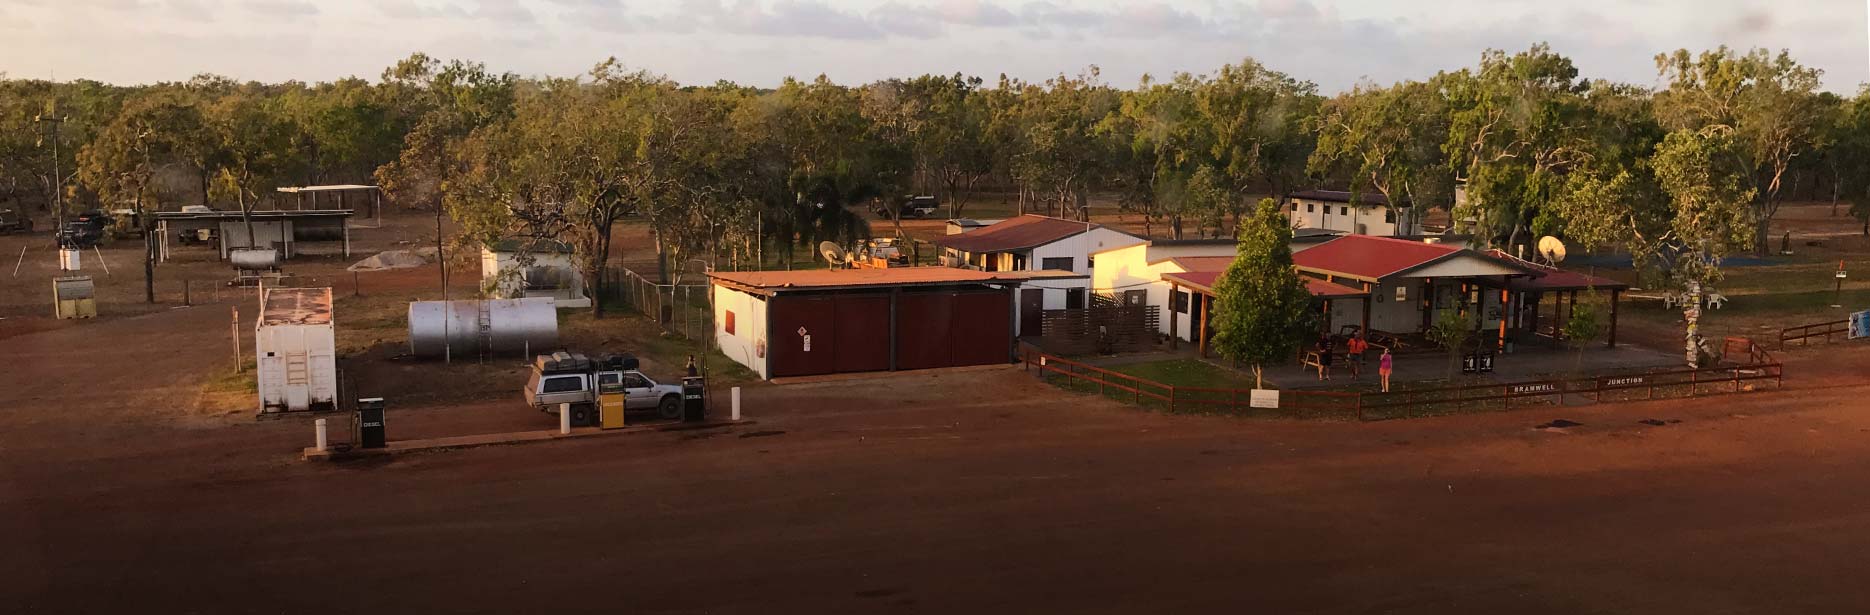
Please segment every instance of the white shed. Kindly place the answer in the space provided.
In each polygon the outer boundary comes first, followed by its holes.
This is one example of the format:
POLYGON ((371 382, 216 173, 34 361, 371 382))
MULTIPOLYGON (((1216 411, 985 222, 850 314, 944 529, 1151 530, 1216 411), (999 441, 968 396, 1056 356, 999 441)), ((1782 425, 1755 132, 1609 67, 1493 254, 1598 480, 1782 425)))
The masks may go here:
POLYGON ((335 410, 338 392, 337 372, 335 362, 335 333, 331 288, 275 288, 265 290, 262 299, 262 310, 256 325, 255 346, 261 412, 320 410, 335 410))
POLYGON ((554 298, 558 308, 589 308, 592 302, 584 292, 584 281, 573 260, 573 248, 566 243, 549 240, 508 239, 483 247, 481 268, 484 285, 499 299, 554 298))

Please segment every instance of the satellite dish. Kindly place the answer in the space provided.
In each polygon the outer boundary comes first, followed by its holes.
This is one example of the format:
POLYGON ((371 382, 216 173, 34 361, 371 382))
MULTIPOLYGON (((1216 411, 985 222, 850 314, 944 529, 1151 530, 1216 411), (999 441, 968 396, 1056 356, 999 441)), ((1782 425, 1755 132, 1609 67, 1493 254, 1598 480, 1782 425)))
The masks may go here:
POLYGON ((843 248, 831 241, 825 241, 820 243, 819 248, 819 253, 828 263, 834 267, 850 263, 850 258, 843 248))
POLYGON ((1563 261, 1566 256, 1566 248, 1562 240, 1552 236, 1544 236, 1538 241, 1537 249, 1540 256, 1555 265, 1563 261))

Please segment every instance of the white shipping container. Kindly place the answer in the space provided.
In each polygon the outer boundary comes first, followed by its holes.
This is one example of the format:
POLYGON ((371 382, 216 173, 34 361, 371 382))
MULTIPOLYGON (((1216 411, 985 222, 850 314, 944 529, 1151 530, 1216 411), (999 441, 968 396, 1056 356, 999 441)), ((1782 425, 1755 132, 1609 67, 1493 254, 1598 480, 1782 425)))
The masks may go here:
POLYGON ((335 361, 335 334, 331 288, 266 288, 262 301, 263 308, 256 326, 255 347, 261 412, 320 410, 336 410, 338 382, 335 361))

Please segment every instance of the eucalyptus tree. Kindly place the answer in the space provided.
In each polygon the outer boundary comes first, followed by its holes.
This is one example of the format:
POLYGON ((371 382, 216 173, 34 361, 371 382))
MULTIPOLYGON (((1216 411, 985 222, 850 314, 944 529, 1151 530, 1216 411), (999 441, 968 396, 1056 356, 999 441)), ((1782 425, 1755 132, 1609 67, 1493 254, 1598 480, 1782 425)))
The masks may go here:
POLYGON ((1751 217, 1755 228, 1753 249, 1762 256, 1769 252, 1770 227, 1784 196, 1788 174, 1797 158, 1811 153, 1822 133, 1824 115, 1817 92, 1822 72, 1799 64, 1785 51, 1775 54, 1761 48, 1742 53, 1723 46, 1697 55, 1684 50, 1656 56, 1660 76, 1668 82, 1668 89, 1656 95, 1658 116, 1669 129, 1725 133, 1734 146, 1724 152, 1746 168, 1745 182, 1752 194, 1751 217))
POLYGON ((1467 199, 1451 212, 1456 219, 1474 218, 1474 234, 1489 244, 1504 239, 1507 246, 1518 245, 1529 232, 1542 234, 1557 231, 1553 203, 1563 198, 1567 173, 1588 162, 1593 150, 1591 106, 1586 99, 1591 84, 1578 78, 1578 71, 1570 60, 1541 44, 1511 56, 1495 49, 1484 52, 1479 68, 1442 74, 1435 81, 1448 101, 1450 118, 1447 139, 1442 146, 1455 180, 1465 188, 1467 199))
POLYGON ((1316 145, 1306 125, 1318 111, 1320 102, 1315 85, 1272 70, 1250 58, 1221 68, 1211 77, 1189 78, 1193 113, 1188 119, 1188 130, 1197 134, 1192 139, 1204 149, 1199 163, 1204 169, 1198 182, 1212 198, 1204 199, 1210 222, 1220 227, 1222 217, 1235 221, 1224 228, 1232 229, 1256 192, 1282 196, 1298 182, 1316 145))
POLYGON ((1386 88, 1366 84, 1324 102, 1315 121, 1318 145, 1309 159, 1308 169, 1315 175, 1347 174, 1354 193, 1372 189, 1386 197, 1392 208, 1413 205, 1420 207, 1450 192, 1452 181, 1439 145, 1446 142, 1449 129, 1445 101, 1433 85, 1421 82, 1404 82, 1386 88))

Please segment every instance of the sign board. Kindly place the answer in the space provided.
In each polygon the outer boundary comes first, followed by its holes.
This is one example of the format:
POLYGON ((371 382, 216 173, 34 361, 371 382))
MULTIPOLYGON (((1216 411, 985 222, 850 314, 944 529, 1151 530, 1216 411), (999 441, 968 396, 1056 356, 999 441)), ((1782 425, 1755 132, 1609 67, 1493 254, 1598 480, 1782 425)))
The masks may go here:
POLYGON ((1510 389, 1510 393, 1515 394, 1552 393, 1559 392, 1555 383, 1536 383, 1534 384, 1529 384, 1513 385, 1510 389))
POLYGON ((1870 337, 1870 310, 1854 312, 1850 317, 1848 323, 1848 339, 1859 339, 1870 337))
POLYGON ((1256 408, 1275 409, 1279 408, 1279 390, 1257 389, 1250 390, 1249 407, 1256 408))
POLYGON ((806 333, 803 337, 803 352, 811 352, 812 348, 812 336, 806 333))
POLYGON ((1464 356, 1462 363, 1462 372, 1467 374, 1482 373, 1493 373, 1495 353, 1487 352, 1475 352, 1464 356))
POLYGON ((1647 380, 1646 376, 1638 375, 1636 376, 1612 377, 1604 379, 1604 386, 1610 387, 1639 386, 1646 384, 1647 380))

